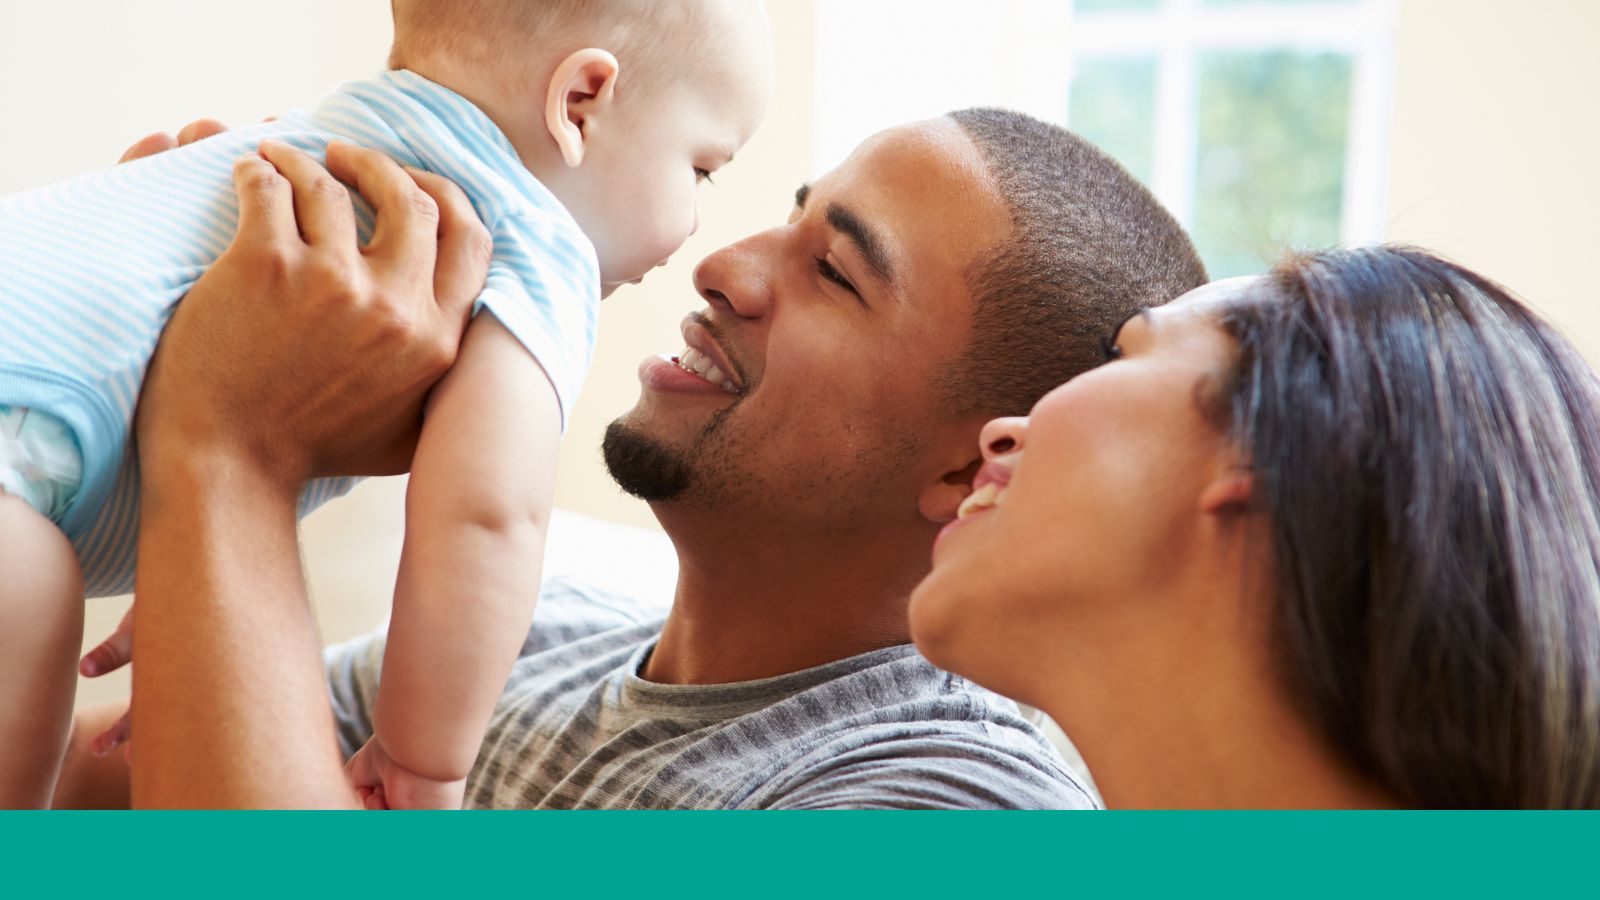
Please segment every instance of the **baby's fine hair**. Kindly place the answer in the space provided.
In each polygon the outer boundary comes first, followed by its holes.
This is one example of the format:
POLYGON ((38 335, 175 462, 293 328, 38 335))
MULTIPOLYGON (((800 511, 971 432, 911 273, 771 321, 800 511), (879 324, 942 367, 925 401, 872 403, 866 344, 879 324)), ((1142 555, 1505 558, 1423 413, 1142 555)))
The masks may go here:
POLYGON ((512 77, 536 70, 541 62, 589 47, 603 48, 617 57, 624 74, 618 85, 619 94, 635 85, 662 83, 702 50, 700 40, 714 31, 723 0, 391 0, 395 35, 389 61, 390 68, 414 68, 433 58, 474 59, 512 77))

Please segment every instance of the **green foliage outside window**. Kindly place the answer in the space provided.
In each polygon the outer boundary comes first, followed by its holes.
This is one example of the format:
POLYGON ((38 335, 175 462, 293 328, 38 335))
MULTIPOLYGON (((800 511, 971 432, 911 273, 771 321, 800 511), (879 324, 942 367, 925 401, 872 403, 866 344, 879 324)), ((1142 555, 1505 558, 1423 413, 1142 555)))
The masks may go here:
MULTIPOLYGON (((1202 52, 1193 57, 1195 124, 1192 165, 1190 229, 1213 277, 1262 272, 1289 247, 1325 247, 1340 242, 1354 60, 1350 54, 1263 49, 1202 52)), ((1107 151, 1148 185, 1154 176, 1159 59, 1153 54, 1078 58, 1070 93, 1069 126, 1107 151)), ((1161 0, 1077 0, 1075 10, 1081 16, 1108 11, 1159 10, 1161 0)), ((1241 6, 1253 3, 1299 4, 1308 0, 1202 0, 1202 6, 1241 6)))
POLYGON ((1216 277, 1259 272, 1290 247, 1327 247, 1339 242, 1352 62, 1345 54, 1209 53, 1201 58, 1198 98, 1198 157, 1196 164, 1193 234, 1210 271, 1216 277))

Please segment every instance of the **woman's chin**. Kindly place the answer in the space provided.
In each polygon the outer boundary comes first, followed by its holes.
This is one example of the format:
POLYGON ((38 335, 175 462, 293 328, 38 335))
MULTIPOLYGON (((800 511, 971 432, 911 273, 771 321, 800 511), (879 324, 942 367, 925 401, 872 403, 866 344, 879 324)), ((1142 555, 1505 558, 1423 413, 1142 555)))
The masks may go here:
POLYGON ((936 570, 941 566, 941 561, 950 557, 962 546, 971 542, 974 524, 979 524, 991 514, 988 510, 955 519, 945 524, 936 537, 932 549, 932 562, 936 570))
POLYGON ((942 668, 950 669, 961 657, 961 636, 970 634, 970 629, 962 626, 963 621, 983 599, 972 592, 970 583, 961 570, 969 568, 948 560, 943 564, 936 562, 934 569, 913 589, 908 606, 908 618, 911 637, 924 656, 942 668))

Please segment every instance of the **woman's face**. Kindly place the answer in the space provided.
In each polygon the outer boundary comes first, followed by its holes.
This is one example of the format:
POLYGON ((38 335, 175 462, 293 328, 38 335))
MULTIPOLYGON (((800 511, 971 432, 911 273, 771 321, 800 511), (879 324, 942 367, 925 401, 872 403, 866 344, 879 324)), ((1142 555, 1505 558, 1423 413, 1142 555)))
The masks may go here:
POLYGON ((1040 703, 1040 687, 1076 670, 1086 678, 1114 676, 1119 650, 1137 651, 1146 629, 1177 621, 1161 605, 1174 585, 1194 576, 1193 559, 1211 552, 1221 536, 1218 514, 1242 481, 1237 456, 1204 402, 1230 368, 1237 348, 1216 322, 1222 305, 1257 287, 1257 279, 1237 279, 1204 286, 1169 305, 1140 312, 1108 338, 1108 364, 1078 376, 1041 399, 1027 418, 994 420, 981 433, 985 461, 961 516, 944 529, 934 547, 934 569, 913 594, 910 610, 913 638, 931 661, 1026 702, 1040 703))

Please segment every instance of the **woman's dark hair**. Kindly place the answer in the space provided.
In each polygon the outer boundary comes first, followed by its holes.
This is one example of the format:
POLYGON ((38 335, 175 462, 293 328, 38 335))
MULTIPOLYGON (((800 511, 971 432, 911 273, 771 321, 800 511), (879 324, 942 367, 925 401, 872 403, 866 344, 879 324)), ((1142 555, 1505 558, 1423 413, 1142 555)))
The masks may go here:
POLYGON ((1313 720, 1361 768, 1408 803, 1428 807, 1600 807, 1600 380, 1569 343, 1503 288, 1463 268, 1413 248, 1385 247, 1298 255, 1271 273, 1271 286, 1227 310, 1222 324, 1240 343, 1239 366, 1225 395, 1234 435, 1248 457, 1273 531, 1273 574, 1281 601, 1274 621, 1287 680, 1313 720))

